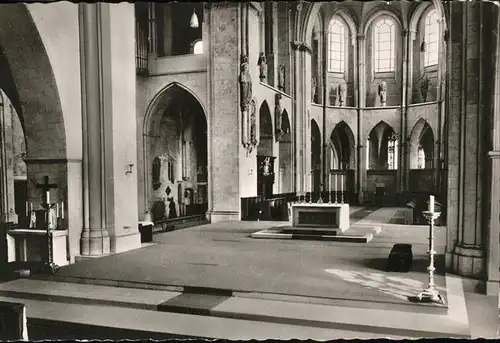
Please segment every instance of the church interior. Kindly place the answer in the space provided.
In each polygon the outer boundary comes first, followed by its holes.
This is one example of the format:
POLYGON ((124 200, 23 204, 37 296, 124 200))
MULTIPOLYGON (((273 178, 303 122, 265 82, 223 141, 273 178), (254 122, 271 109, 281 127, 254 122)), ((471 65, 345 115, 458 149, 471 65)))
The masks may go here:
MULTIPOLYGON (((327 249, 336 243, 335 268, 325 265, 322 270, 345 280, 371 276, 369 271, 346 275, 347 266, 370 254, 369 245, 385 248, 374 259, 385 259, 394 243, 413 243, 414 253, 426 261, 420 272, 407 274, 426 285, 430 252, 428 227, 436 228, 436 286, 445 293, 451 310, 457 280, 470 288, 480 303, 495 303, 489 321, 498 326, 500 277, 500 8, 495 2, 430 1, 258 2, 183 2, 0 4, 0 271, 25 272, 39 293, 50 282, 73 285, 65 291, 83 297, 85 283, 98 287, 149 282, 168 292, 179 292, 178 287, 233 287, 232 298, 237 290, 320 298, 331 296, 325 276, 279 265, 277 251, 313 269, 328 259, 327 249), (347 232, 335 232, 336 241, 283 245, 282 237, 298 237, 296 233, 277 234, 275 229, 296 220, 294 206, 338 209, 301 217, 317 227, 347 215, 347 232), (268 274, 273 277, 270 288, 255 280, 268 274), (368 237, 363 245, 342 237, 368 237), (254 279, 239 278, 244 268, 254 279), (308 251, 312 255, 294 254, 293 249, 308 251), (431 221, 425 213, 438 213, 431 221)), ((288 331, 294 337, 347 337, 350 326, 329 326, 327 331, 288 331)), ((369 301, 383 296, 374 291, 375 273, 365 293, 331 285, 340 294, 369 301)), ((29 290, 21 277, 14 286, 0 283, 0 303, 29 290)), ((219 337, 202 330, 196 334, 178 329, 180 335, 241 339, 233 330, 219 337)), ((251 335, 256 332, 239 326, 235 313, 218 316, 251 335)), ((180 305, 164 301, 157 311, 176 312, 180 305)), ((41 305, 26 297, 28 316, 41 305)), ((482 308, 466 302, 466 317, 482 308)), ((395 337, 407 335, 395 329, 389 332, 395 337)), ((463 329, 450 324, 447 333, 463 329)), ((473 319, 469 319, 467 330, 470 339, 473 319)), ((437 332, 427 328, 416 333, 437 332)))

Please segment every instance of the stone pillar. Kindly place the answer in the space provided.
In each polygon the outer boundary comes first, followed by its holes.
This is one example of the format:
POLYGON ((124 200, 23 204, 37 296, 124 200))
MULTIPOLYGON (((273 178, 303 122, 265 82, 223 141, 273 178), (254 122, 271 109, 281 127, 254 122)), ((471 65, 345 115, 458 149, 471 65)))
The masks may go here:
POLYGON ((295 188, 296 192, 304 192, 304 170, 303 157, 306 152, 303 149, 303 130, 307 127, 304 122, 304 108, 302 97, 304 90, 302 89, 301 76, 302 70, 300 46, 298 39, 298 31, 302 8, 302 4, 298 3, 295 7, 294 16, 295 21, 293 32, 296 32, 292 45, 293 57, 292 61, 293 67, 293 81, 292 79, 293 97, 296 100, 293 103, 293 120, 295 127, 292 129, 294 136, 295 176, 295 188))
POLYGON ((14 181, 13 136, 12 116, 16 114, 13 109, 7 98, 3 96, 1 89, 0 91, 0 222, 13 222, 17 223, 17 216, 15 212, 14 181))
MULTIPOLYGON (((224 220, 240 220, 239 167, 239 151, 243 148, 239 137, 241 118, 239 73, 240 75, 240 58, 241 50, 239 34, 242 29, 240 22, 233 18, 241 18, 243 4, 233 2, 221 3, 211 3, 210 8, 209 28, 210 32, 207 50, 208 54, 208 76, 210 86, 208 100, 208 144, 211 144, 211 151, 224 153, 215 153, 209 155, 209 183, 211 196, 209 206, 209 214, 212 222, 224 220)), ((257 55, 254 59, 249 59, 250 66, 255 66, 257 55)), ((259 80, 252 80, 255 85, 259 80)))
POLYGON ((104 141, 103 128, 104 115, 102 105, 103 96, 101 86, 104 71, 100 58, 102 46, 99 41, 102 31, 101 13, 103 4, 80 4, 80 33, 82 50, 82 70, 83 130, 84 157, 83 161, 84 193, 84 226, 81 237, 81 255, 98 255, 110 253, 110 240, 106 226, 105 195, 105 170, 104 141))
POLYGON ((408 64, 408 56, 409 58, 408 50, 410 35, 408 34, 408 30, 402 30, 402 40, 403 44, 402 51, 402 75, 401 90, 402 88, 401 97, 401 131, 399 137, 399 160, 398 167, 399 187, 399 191, 402 197, 400 201, 406 201, 405 196, 408 189, 405 187, 407 179, 409 175, 408 169, 409 149, 409 141, 407 123, 408 99, 407 93, 408 75, 408 69, 412 67, 408 64))
POLYGON ((484 265, 483 226, 484 225, 482 184, 484 175, 479 167, 484 164, 483 156, 485 152, 482 141, 484 135, 482 103, 483 99, 483 78, 480 71, 483 63, 482 48, 483 50, 482 3, 473 4, 469 3, 452 3, 452 9, 451 30, 452 34, 452 75, 452 85, 451 98, 452 104, 449 116, 450 127, 448 144, 450 165, 449 170, 448 210, 448 231, 458 231, 449 235, 447 244, 449 249, 452 245, 451 259, 453 271, 460 275, 474 277, 484 277, 484 265))
MULTIPOLYGON (((491 105, 490 120, 487 124, 491 129, 491 151, 489 151, 488 156, 491 161, 491 166, 489 190, 490 199, 489 210, 489 216, 490 220, 488 228, 487 238, 488 244, 487 248, 486 275, 486 295, 498 295, 500 288, 500 275, 499 271, 500 261, 500 249, 499 245, 500 229, 500 37, 498 34, 494 39, 494 49, 490 50, 492 63, 488 64, 493 72, 492 83, 493 87, 490 93, 491 105)), ((498 7, 494 6, 489 6, 492 11, 490 24, 492 28, 495 32, 499 32, 500 28, 500 11, 498 7)))
POLYGON ((366 101, 365 90, 366 80, 365 82, 366 72, 365 68, 366 64, 366 40, 364 34, 359 34, 357 37, 357 81, 358 93, 357 124, 358 140, 357 144, 358 146, 357 169, 358 176, 357 177, 357 184, 358 202, 363 205, 364 201, 364 191, 366 188, 367 167, 365 162, 367 150, 366 145, 366 141, 368 137, 365 137, 363 115, 363 109, 365 106, 366 101))

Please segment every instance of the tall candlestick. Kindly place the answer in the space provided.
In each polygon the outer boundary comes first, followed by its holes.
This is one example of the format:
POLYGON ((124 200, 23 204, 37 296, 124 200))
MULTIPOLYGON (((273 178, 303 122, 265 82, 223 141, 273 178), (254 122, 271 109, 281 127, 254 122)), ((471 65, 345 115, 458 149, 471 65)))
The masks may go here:
POLYGON ((62 201, 61 204, 61 219, 64 219, 64 201, 62 201))
POLYGON ((337 202, 337 181, 338 183, 337 178, 337 174, 335 174, 334 179, 335 177, 334 186, 334 200, 336 204, 337 202))
POLYGON ((431 195, 429 201, 429 212, 434 213, 435 205, 435 200, 433 195, 431 195))

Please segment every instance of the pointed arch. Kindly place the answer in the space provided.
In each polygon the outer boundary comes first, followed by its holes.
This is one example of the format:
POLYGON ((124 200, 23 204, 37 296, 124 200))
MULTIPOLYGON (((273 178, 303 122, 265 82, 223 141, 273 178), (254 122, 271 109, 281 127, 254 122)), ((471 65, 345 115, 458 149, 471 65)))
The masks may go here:
POLYGON ((181 83, 175 81, 170 83, 158 91, 152 99, 147 107, 145 115, 143 121, 143 134, 147 135, 148 133, 152 115, 166 106, 169 99, 164 98, 166 94, 172 94, 169 92, 177 92, 177 94, 185 92, 192 96, 197 102, 201 107, 203 113, 208 120, 207 112, 203 103, 196 93, 186 86, 181 83))
POLYGON ((264 100, 261 105, 259 109, 259 123, 260 133, 261 137, 264 137, 273 136, 273 122, 271 113, 270 108, 266 100, 264 100))
POLYGON ((158 219, 164 215, 170 217, 170 211, 181 216, 188 215, 188 208, 181 204, 186 194, 194 194, 196 188, 197 194, 203 194, 201 198, 203 205, 198 209, 205 212, 208 202, 206 188, 210 179, 208 175, 208 129, 207 114, 201 102, 194 92, 185 86, 177 82, 172 82, 161 89, 153 98, 149 104, 143 122, 143 158, 144 202, 146 209, 151 210, 153 217, 158 219), (163 198, 168 198, 171 204, 166 213, 157 213, 158 206, 165 208, 163 198), (176 183, 180 180, 190 180, 191 185, 176 183))
POLYGON ((334 128, 330 134, 330 140, 332 147, 334 147, 338 161, 337 161, 336 165, 340 166, 340 169, 350 169, 354 168, 355 164, 355 138, 353 133, 349 125, 344 121, 340 121, 334 128))
POLYGON ((380 121, 373 127, 368 136, 367 145, 368 152, 367 155, 368 169, 397 169, 398 152, 397 154, 398 146, 398 137, 394 129, 384 121, 380 121))
POLYGON ((16 4, 0 4, 0 21, 2 25, 0 32, 0 71, 2 75, 0 84, 11 101, 18 114, 26 136, 26 150, 29 158, 67 158, 68 150, 66 135, 68 130, 64 118, 59 89, 52 64, 43 40, 27 5, 22 3, 16 4), (46 123, 51 124, 49 129, 46 123))
POLYGON ((413 127, 409 138, 410 142, 409 149, 410 147, 410 169, 433 168, 434 147, 435 134, 429 122, 420 117, 413 127), (422 166, 422 161, 419 162, 419 155, 421 155, 425 156, 425 161, 422 166))
POLYGON ((290 141, 291 139, 291 125, 288 113, 286 109, 284 109, 281 115, 282 121, 281 125, 282 125, 283 136, 282 140, 286 141, 290 141))

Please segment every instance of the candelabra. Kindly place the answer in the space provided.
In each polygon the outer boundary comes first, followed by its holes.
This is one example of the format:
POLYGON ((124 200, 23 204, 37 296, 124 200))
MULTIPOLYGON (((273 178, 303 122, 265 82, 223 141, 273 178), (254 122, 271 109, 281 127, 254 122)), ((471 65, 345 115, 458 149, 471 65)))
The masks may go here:
POLYGON ((53 228, 50 223, 49 216, 51 215, 51 211, 52 205, 45 203, 41 205, 45 211, 47 228, 47 241, 48 247, 47 251, 48 257, 47 255, 47 260, 43 268, 44 271, 54 274, 59 270, 59 266, 53 261, 53 228))
POLYGON ((416 296, 419 301, 429 301, 444 304, 444 300, 435 286, 434 279, 434 273, 435 269, 434 262, 434 256, 436 253, 434 249, 434 223, 436 219, 440 217, 440 212, 435 212, 432 210, 422 212, 424 216, 429 222, 429 266, 427 269, 429 273, 429 283, 426 289, 421 292, 416 296))

